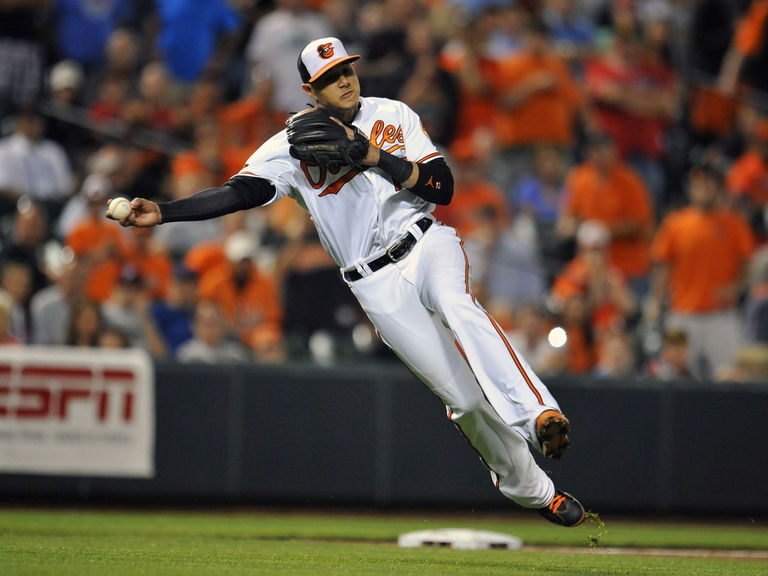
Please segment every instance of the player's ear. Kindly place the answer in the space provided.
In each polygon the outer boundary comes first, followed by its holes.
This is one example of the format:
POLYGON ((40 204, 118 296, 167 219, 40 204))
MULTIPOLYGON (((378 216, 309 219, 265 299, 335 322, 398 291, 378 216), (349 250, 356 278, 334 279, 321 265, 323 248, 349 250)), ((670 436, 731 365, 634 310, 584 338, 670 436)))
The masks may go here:
POLYGON ((303 83, 301 86, 302 90, 309 96, 314 98, 314 91, 312 85, 308 83, 303 83))

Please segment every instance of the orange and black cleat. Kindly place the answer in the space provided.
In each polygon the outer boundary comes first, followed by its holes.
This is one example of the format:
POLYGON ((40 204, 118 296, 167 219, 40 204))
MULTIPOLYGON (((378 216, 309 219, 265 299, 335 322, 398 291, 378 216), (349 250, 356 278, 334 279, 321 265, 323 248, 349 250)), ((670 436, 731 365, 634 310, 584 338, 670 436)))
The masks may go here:
POLYGON ((566 527, 572 527, 577 526, 585 520, 586 514, 585 509, 579 501, 568 493, 557 490, 555 495, 547 507, 539 509, 539 514, 549 521, 555 524, 566 527))
POLYGON ((560 459, 570 445, 570 440, 568 434, 570 430, 570 422, 562 413, 556 410, 547 410, 537 417, 535 426, 537 438, 541 446, 541 451, 546 458, 560 459))

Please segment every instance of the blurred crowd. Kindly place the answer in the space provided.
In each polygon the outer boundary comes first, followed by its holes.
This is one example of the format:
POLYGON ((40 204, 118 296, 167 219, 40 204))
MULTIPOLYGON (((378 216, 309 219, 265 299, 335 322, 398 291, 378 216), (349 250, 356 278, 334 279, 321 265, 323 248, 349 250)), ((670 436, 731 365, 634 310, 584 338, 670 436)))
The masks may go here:
POLYGON ((103 217, 108 198, 140 196, 163 202, 224 183, 260 144, 282 128, 287 115, 307 106, 296 69, 297 54, 311 39, 335 35, 356 55, 363 96, 395 97, 412 107, 453 168, 456 186, 453 202, 434 211, 439 220, 458 228, 472 263, 473 290, 538 373, 592 374, 596 377, 768 381, 768 73, 768 0, 0 0, 0 343, 145 348, 156 358, 209 363, 312 361, 331 362, 390 357, 345 287, 301 207, 288 201, 203 222, 166 224, 152 229, 123 228, 103 217))

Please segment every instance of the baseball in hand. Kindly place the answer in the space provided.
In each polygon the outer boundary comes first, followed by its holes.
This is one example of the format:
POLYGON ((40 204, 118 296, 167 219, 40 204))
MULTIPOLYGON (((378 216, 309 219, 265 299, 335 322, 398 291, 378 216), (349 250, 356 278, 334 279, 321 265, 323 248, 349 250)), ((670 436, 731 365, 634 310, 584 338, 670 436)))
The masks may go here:
POLYGON ((107 216, 113 220, 124 221, 131 214, 131 209, 130 200, 120 197, 110 200, 108 207, 107 216))

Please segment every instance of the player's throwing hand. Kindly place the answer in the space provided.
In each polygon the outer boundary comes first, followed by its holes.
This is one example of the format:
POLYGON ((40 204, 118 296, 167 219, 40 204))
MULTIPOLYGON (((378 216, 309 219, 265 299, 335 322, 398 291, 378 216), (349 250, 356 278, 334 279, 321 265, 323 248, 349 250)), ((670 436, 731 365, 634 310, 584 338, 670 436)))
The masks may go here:
POLYGON ((105 216, 109 218, 118 220, 122 226, 151 227, 162 223, 162 216, 159 206, 153 201, 142 198, 134 198, 130 203, 130 213, 126 216, 122 216, 119 218, 115 218, 112 213, 112 208, 109 204, 105 216))

